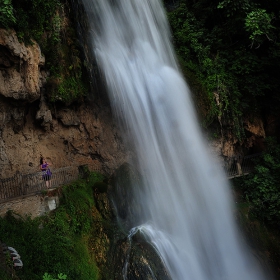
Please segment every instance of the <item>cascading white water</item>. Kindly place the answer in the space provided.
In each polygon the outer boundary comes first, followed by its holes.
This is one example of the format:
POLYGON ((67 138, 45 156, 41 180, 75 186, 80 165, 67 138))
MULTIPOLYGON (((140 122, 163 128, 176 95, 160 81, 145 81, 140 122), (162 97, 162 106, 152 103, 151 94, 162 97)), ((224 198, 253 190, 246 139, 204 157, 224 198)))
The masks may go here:
POLYGON ((219 165, 209 153, 207 145, 200 130, 188 88, 177 66, 172 46, 169 39, 169 30, 162 4, 157 0, 83 0, 93 33, 92 38, 92 47, 106 80, 109 91, 111 104, 117 116, 127 128, 129 138, 136 149, 138 167, 144 179, 145 190, 136 194, 143 207, 141 230, 148 234, 163 259, 172 279, 193 280, 257 280, 265 278, 242 242, 242 237, 238 232, 233 216, 233 204, 227 180, 219 165))

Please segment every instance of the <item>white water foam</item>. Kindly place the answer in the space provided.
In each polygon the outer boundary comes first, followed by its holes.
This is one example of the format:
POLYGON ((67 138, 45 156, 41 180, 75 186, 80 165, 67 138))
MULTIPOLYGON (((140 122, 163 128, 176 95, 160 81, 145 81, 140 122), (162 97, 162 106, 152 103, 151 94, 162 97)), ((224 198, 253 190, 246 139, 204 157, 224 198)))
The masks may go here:
POLYGON ((200 130, 190 95, 189 88, 178 69, 170 39, 169 29, 161 3, 157 0, 83 0, 92 27, 92 47, 105 78, 109 91, 111 103, 117 118, 121 119, 129 132, 129 138, 135 147, 140 171, 144 179, 145 191, 134 195, 140 200, 143 207, 142 220, 147 223, 141 227, 150 237, 153 244, 159 252, 172 278, 186 280, 259 280, 265 278, 242 241, 244 237, 239 234, 233 215, 233 203, 227 178, 215 160, 209 154, 207 145, 200 130))

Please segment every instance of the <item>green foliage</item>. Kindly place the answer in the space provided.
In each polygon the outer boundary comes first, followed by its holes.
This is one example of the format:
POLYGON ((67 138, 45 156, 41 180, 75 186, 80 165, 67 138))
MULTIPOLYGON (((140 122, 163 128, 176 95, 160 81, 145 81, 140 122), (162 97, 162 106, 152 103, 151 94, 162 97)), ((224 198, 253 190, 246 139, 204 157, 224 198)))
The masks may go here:
POLYGON ((223 52, 214 54, 211 50, 211 45, 214 39, 209 37, 209 33, 196 18, 193 13, 189 12, 186 4, 181 4, 179 8, 175 11, 169 14, 169 18, 174 34, 174 39, 177 51, 179 56, 184 58, 185 66, 195 73, 195 76, 199 78, 201 84, 204 91, 204 96, 208 99, 209 109, 207 115, 203 121, 206 126, 212 123, 216 119, 222 119, 229 123, 233 123, 234 131, 238 138, 242 138, 244 133, 241 121, 240 123, 241 110, 239 97, 240 93, 238 88, 237 79, 229 72, 228 67, 229 61, 223 56, 223 52))
POLYGON ((271 30, 276 28, 271 24, 271 23, 273 16, 274 15, 270 15, 263 9, 256 9, 247 14, 245 21, 245 28, 250 34, 249 38, 252 40, 252 46, 255 40, 259 44, 263 42, 262 36, 264 35, 271 40, 269 37, 271 37, 270 32, 271 30))
POLYGON ((0 26, 7 28, 14 25, 16 23, 16 19, 14 16, 13 7, 11 1, 12 0, 1 0, 0 3, 0 26))
POLYGON ((57 275, 57 278, 53 278, 50 274, 46 273, 43 275, 43 280, 63 280, 67 279, 67 275, 60 273, 57 275))
POLYGON ((60 4, 60 0, 50 0, 46 1, 42 0, 18 0, 13 2, 13 7, 15 11, 17 22, 15 26, 16 31, 22 35, 22 39, 27 42, 30 42, 30 39, 34 39, 39 42, 40 42, 43 34, 45 34, 45 31, 51 31, 52 29, 53 22, 52 20, 55 14, 55 12, 58 8, 60 4))
POLYGON ((64 203, 67 204, 67 209, 62 213, 68 215, 68 224, 59 228, 65 228, 66 232, 70 228, 75 233, 82 234, 88 233, 92 225, 92 221, 93 220, 89 219, 91 208, 94 204, 92 189, 92 187, 87 185, 85 182, 81 181, 71 185, 64 189, 63 192, 62 202, 66 202, 64 203))
POLYGON ((78 79, 72 76, 70 76, 66 78, 62 78, 58 79, 61 81, 58 85, 58 86, 52 90, 51 98, 50 100, 54 102, 58 100, 62 101, 65 103, 71 102, 73 100, 83 97, 87 91, 86 85, 81 81, 80 76, 78 79))
POLYGON ((93 191, 92 185, 104 177, 99 174, 91 173, 88 181, 80 180, 68 186, 62 187, 62 196, 59 207, 48 215, 32 219, 28 217, 23 218, 10 211, 4 218, 0 218, 0 240, 17 249, 20 254, 24 265, 22 269, 17 271, 18 277, 22 280, 39 280, 56 279, 51 276, 56 274, 58 279, 66 279, 66 278, 79 280, 98 279, 98 271, 94 260, 88 249, 88 240, 94 226, 93 221, 93 217, 91 211, 94 206, 93 191))
POLYGON ((0 279, 3 280, 11 280, 11 277, 8 273, 4 268, 5 267, 1 267, 0 265, 0 279))
POLYGON ((70 18, 68 3, 61 0, 11 0, 4 0, 0 4, 0 24, 7 28, 12 27, 16 30, 18 38, 26 44, 31 44, 35 41, 39 44, 42 51, 46 58, 46 66, 50 73, 47 88, 48 88, 47 95, 48 100, 52 102, 61 102, 69 104, 75 101, 81 101, 88 90, 88 83, 83 76, 86 72, 80 60, 80 53, 76 41, 77 36, 69 21, 66 17, 70 18))
POLYGON ((241 10, 242 11, 246 11, 250 9, 252 4, 250 0, 222 0, 217 6, 218 9, 225 9, 227 14, 227 17, 233 16, 241 10))
POLYGON ((247 242, 260 257, 268 263, 269 263, 275 273, 275 279, 279 279, 280 274, 278 269, 279 265, 280 241, 279 232, 279 228, 273 228, 264 223, 251 213, 251 204, 238 195, 238 192, 240 195, 240 190, 234 186, 234 190, 237 196, 236 209, 236 216, 239 224, 244 234, 244 237, 247 237, 247 242))
POLYGON ((267 149, 261 158, 256 161, 255 172, 249 175, 243 177, 239 179, 235 180, 235 184, 237 184, 242 188, 245 198, 250 202, 251 206, 251 212, 258 218, 270 224, 274 225, 279 223, 280 217, 280 145, 272 138, 267 138, 267 149))
POLYGON ((80 53, 77 46, 75 42, 75 37, 76 35, 73 29, 70 28, 63 32, 66 34, 67 40, 64 37, 59 43, 58 39, 53 39, 53 42, 57 42, 57 46, 55 46, 55 52, 47 52, 50 60, 47 64, 50 68, 51 76, 48 81, 48 97, 51 102, 55 102, 60 101, 64 103, 69 104, 74 101, 80 101, 85 96, 88 91, 88 83, 85 79, 86 75, 85 73, 85 69, 82 64, 80 58, 80 53))
POLYGON ((243 117, 248 114, 274 109, 276 111, 277 103, 279 107, 279 80, 277 76, 280 70, 279 45, 275 39, 279 37, 280 31, 276 21, 280 18, 268 11, 279 10, 279 4, 269 5, 259 1, 227 0, 217 2, 208 0, 182 1, 168 13, 169 22, 172 30, 175 49, 181 66, 191 87, 195 84, 195 88, 199 89, 199 93, 195 92, 203 102, 198 100, 198 104, 203 104, 202 113, 204 120, 204 125, 208 126, 216 122, 233 132, 240 141, 244 138, 243 117), (252 49, 252 43, 256 47, 252 49))

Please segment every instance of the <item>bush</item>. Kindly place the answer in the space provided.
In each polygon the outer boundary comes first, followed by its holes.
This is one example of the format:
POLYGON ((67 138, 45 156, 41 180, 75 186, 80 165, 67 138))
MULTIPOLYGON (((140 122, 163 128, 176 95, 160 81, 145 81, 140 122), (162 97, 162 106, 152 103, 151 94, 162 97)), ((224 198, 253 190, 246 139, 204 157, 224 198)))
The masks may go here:
POLYGON ((32 219, 28 217, 23 218, 12 212, 8 212, 4 218, 0 218, 0 239, 6 244, 15 248, 19 252, 24 265, 22 269, 17 271, 17 274, 21 280, 42 280, 43 276, 47 279, 58 275, 62 276, 67 275, 67 279, 84 280, 93 279, 98 279, 98 270, 95 263, 94 258, 88 251, 88 242, 91 230, 94 226, 93 222, 92 209, 94 206, 93 191, 92 186, 97 180, 102 179, 102 176, 92 173, 88 181, 80 180, 68 186, 62 187, 62 196, 59 207, 48 215, 32 219))
POLYGON ((271 225, 279 224, 280 218, 280 146, 274 138, 267 138, 267 148, 262 157, 256 160, 255 172, 239 179, 235 179, 234 183, 238 185, 241 189, 245 198, 250 202, 251 208, 251 213, 255 215, 259 219, 271 225))
POLYGON ((0 26, 7 28, 14 25, 16 22, 16 20, 14 16, 12 2, 11 4, 11 0, 2 0, 0 3, 0 26))

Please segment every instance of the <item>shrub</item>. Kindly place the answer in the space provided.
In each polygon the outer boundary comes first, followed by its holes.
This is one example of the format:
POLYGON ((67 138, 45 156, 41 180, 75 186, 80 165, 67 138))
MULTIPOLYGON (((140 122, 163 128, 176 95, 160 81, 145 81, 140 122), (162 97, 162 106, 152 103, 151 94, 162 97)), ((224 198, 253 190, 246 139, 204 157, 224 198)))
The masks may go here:
POLYGON ((28 217, 23 218, 10 211, 4 218, 0 218, 0 240, 10 246, 16 248, 20 255, 24 265, 22 269, 17 271, 18 277, 22 280, 34 280, 53 279, 53 275, 57 275, 58 279, 64 279, 66 274, 68 279, 85 280, 98 278, 98 270, 95 263, 94 258, 88 251, 88 241, 91 231, 94 226, 93 222, 92 209, 94 206, 93 191, 92 187, 94 183, 103 177, 98 174, 91 174, 87 181, 79 180, 72 184, 62 188, 62 196, 59 207, 48 215, 32 219, 28 217))
POLYGON ((251 208, 251 213, 255 215, 259 219, 271 225, 279 224, 280 218, 280 147, 275 138, 267 138, 267 148, 262 157, 256 160, 255 172, 234 181, 242 189, 244 197, 250 202, 251 208))
POLYGON ((16 20, 14 16, 12 2, 11 4, 11 0, 2 0, 0 3, 0 26, 7 28, 14 25, 16 22, 16 20))

